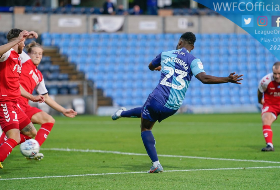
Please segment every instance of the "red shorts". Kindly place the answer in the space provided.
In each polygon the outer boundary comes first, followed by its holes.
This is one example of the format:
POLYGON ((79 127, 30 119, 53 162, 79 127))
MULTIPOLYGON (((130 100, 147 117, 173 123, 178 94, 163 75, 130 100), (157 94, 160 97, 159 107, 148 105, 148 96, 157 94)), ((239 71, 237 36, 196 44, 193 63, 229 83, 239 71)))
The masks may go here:
POLYGON ((31 121, 32 116, 37 113, 40 112, 41 112, 43 111, 35 107, 31 107, 28 103, 21 101, 18 102, 18 103, 20 107, 23 111, 28 117, 31 121))
POLYGON ((2 129, 5 133, 11 129, 17 129, 21 130, 31 122, 27 115, 18 107, 17 102, 0 102, 0 124, 2 129))
POLYGON ((276 119, 277 117, 280 113, 280 106, 276 105, 272 105, 264 104, 262 110, 262 114, 269 112, 273 113, 275 115, 276 119))

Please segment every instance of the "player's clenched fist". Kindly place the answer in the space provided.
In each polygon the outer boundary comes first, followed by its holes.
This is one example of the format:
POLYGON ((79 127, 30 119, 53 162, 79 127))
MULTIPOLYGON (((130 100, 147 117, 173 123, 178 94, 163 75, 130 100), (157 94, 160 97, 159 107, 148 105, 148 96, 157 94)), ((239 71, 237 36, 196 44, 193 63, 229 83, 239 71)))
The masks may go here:
POLYGON ((28 31, 24 30, 19 34, 18 39, 19 41, 23 41, 25 39, 30 35, 28 31))

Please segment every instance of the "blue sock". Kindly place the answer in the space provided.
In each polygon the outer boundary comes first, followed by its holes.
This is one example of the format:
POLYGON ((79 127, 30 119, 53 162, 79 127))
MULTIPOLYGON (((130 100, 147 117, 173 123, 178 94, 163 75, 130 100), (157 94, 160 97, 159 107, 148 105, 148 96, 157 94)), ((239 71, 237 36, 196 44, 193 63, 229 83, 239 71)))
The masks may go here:
POLYGON ((152 161, 153 162, 158 161, 158 158, 155 146, 155 141, 154 137, 152 133, 152 131, 143 131, 141 134, 142 140, 146 149, 147 152, 149 156, 152 161))
POLYGON ((125 111, 122 111, 121 113, 121 117, 134 117, 139 118, 141 117, 141 113, 142 107, 139 107, 125 111))

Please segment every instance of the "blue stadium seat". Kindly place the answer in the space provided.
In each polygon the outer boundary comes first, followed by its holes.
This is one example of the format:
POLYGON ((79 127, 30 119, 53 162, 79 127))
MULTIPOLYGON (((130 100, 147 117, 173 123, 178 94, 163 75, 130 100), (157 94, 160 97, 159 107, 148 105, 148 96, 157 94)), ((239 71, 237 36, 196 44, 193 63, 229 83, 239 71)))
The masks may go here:
MULTIPOLYGON (((66 39, 63 40, 59 42, 58 43, 59 46, 62 47, 69 48, 70 44, 70 41, 66 39)), ((56 41, 58 41, 57 39, 56 41)))
POLYGON ((58 78, 58 80, 63 81, 68 81, 69 79, 69 78, 68 74, 63 73, 59 73, 58 78))
POLYGON ((51 81, 54 80, 52 81, 58 80, 58 77, 59 73, 57 72, 51 72, 53 73, 49 73, 47 76, 47 80, 51 81))
POLYGON ((219 97, 220 93, 220 89, 217 87, 213 88, 211 88, 210 93, 211 97, 219 97))
POLYGON ((201 98, 195 97, 194 97, 190 99, 192 100, 191 101, 192 105, 201 105, 202 103, 201 98))
POLYGON ((220 62, 219 65, 219 70, 224 72, 228 72, 229 68, 229 66, 227 62, 220 62))
POLYGON ((99 40, 99 34, 97 33, 91 33, 89 34, 90 40, 95 41, 95 40, 99 40))
POLYGON ((211 98, 207 96, 203 97, 201 99, 202 104, 208 106, 212 104, 211 98))
POLYGON ((266 69, 266 67, 264 63, 258 63, 256 66, 258 71, 262 71, 266 69))
POLYGON ((256 63, 251 63, 247 64, 247 67, 248 71, 256 71, 257 70, 257 66, 256 63))
POLYGON ((60 70, 59 65, 50 65, 49 67, 49 71, 52 72, 59 72, 60 70))
POLYGON ((51 46, 52 44, 52 40, 50 39, 46 39, 42 41, 42 45, 45 46, 51 46))
POLYGON ((68 33, 62 33, 61 35, 61 39, 65 40, 69 40, 71 37, 72 36, 68 33))
POLYGON ((69 44, 70 47, 76 47, 80 44, 79 43, 78 41, 73 41, 75 40, 69 42, 69 44))
POLYGON ((61 34, 59 33, 52 33, 51 36, 52 39, 56 40, 60 40, 61 38, 61 34))
POLYGON ((219 34, 219 36, 220 40, 227 41, 228 41, 229 37, 229 35, 227 34, 219 34))
POLYGON ((46 86, 48 90, 48 94, 53 95, 57 95, 58 93, 58 89, 57 85, 49 85, 47 86, 46 86))
POLYGON ((221 98, 221 102, 223 105, 227 105, 231 104, 231 99, 227 96, 222 96, 221 98))
POLYGON ((52 38, 52 35, 49 33, 42 33, 41 36, 42 40, 44 40, 52 38))
POLYGON ((145 102, 141 100, 143 99, 137 99, 139 98, 135 99, 132 99, 132 102, 131 102, 133 106, 142 106, 145 102))
POLYGON ((247 69, 247 64, 244 64, 244 62, 242 63, 241 61, 241 63, 237 65, 239 71, 242 72, 246 71, 247 69))
POLYGON ((238 68, 238 67, 237 63, 234 63, 234 62, 230 64, 229 67, 229 71, 232 72, 237 72, 238 68))
POLYGON ((211 104, 216 105, 214 106, 218 105, 221 105, 222 103, 221 98, 217 96, 213 96, 215 97, 211 97, 211 104))
POLYGON ((229 96, 230 95, 229 91, 230 93, 229 89, 225 88, 222 88, 220 91, 221 96, 229 96))

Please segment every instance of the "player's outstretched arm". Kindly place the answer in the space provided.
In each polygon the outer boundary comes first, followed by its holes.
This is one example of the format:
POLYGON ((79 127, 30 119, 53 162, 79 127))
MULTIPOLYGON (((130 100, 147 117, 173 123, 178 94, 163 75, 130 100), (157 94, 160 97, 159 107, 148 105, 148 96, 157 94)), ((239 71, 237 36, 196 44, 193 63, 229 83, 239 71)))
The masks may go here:
POLYGON ((60 105, 47 94, 44 95, 45 99, 45 103, 47 104, 54 109, 61 113, 67 117, 73 118, 74 117, 77 115, 77 111, 76 113, 73 109, 66 109, 60 105))
POLYGON ((197 73, 196 78, 199 79, 202 83, 207 84, 213 84, 226 83, 230 82, 231 83, 242 84, 239 81, 243 80, 243 78, 240 78, 244 75, 238 75, 234 73, 229 73, 231 74, 227 77, 219 77, 208 75, 204 72, 202 72, 198 74, 197 73))
POLYGON ((20 84, 20 87, 21 95, 26 98, 34 102, 39 102, 41 103, 45 101, 45 100, 44 96, 40 95, 36 96, 34 96, 26 91, 20 84))

